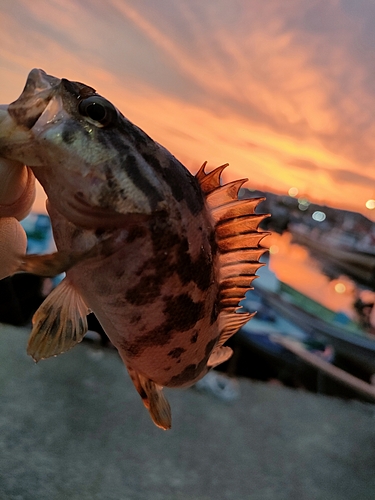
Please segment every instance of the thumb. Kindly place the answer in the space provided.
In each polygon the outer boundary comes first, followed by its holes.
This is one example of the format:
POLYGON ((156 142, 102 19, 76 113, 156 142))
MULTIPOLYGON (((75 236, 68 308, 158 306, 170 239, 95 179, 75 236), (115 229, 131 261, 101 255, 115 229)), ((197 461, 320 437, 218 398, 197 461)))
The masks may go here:
POLYGON ((19 265, 20 256, 24 255, 26 253, 27 239, 25 231, 17 219, 10 217, 3 218, 0 218, 0 280, 16 272, 19 265))

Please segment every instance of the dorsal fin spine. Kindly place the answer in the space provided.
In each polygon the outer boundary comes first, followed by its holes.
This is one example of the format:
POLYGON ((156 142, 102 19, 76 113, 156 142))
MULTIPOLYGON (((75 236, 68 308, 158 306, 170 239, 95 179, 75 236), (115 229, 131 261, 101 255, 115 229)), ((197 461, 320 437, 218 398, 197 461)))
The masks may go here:
POLYGON ((204 162, 199 171, 197 172, 196 177, 198 181, 203 192, 207 195, 213 191, 220 187, 221 175, 223 171, 229 164, 227 163, 220 166, 215 169, 208 174, 206 174, 205 169, 207 162, 204 162))
POLYGON ((232 200, 218 207, 211 208, 211 214, 215 222, 217 222, 225 218, 236 217, 240 217, 244 215, 254 214, 256 208, 261 201, 264 201, 265 198, 253 198, 255 199, 250 199, 232 200))
MULTIPOLYGON (((238 193, 241 187, 248 179, 247 178, 233 181, 222 186, 218 187, 210 192, 206 197, 207 202, 210 207, 222 206, 234 200, 238 200, 238 193)), ((215 173, 217 169, 213 171, 215 173)))

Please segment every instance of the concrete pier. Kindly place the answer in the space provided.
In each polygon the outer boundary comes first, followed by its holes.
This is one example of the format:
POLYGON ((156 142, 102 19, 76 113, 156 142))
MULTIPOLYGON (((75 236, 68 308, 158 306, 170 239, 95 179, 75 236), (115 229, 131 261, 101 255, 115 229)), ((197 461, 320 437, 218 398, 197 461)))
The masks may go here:
POLYGON ((246 380, 240 380, 241 399, 229 404, 194 389, 166 391, 172 408, 173 426, 172 431, 164 432, 153 425, 116 352, 110 349, 98 350, 85 342, 64 355, 35 364, 26 354, 28 329, 0 325, 0 500, 288 500, 373 500, 375 496, 375 405, 345 401, 246 380))

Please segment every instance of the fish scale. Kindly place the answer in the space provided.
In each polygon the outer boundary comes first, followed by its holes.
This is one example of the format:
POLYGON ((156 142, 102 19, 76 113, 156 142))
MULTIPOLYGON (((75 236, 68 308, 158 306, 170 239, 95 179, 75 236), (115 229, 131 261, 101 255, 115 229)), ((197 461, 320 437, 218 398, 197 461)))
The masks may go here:
POLYGON ((81 341, 87 330, 86 314, 93 311, 118 351, 141 398, 156 425, 164 429, 171 427, 170 407, 162 391, 162 387, 183 387, 193 384, 213 367, 228 359, 233 352, 223 344, 253 315, 240 310, 239 305, 255 276, 263 250, 260 243, 265 234, 257 229, 265 215, 254 214, 257 205, 261 200, 240 200, 237 194, 245 179, 221 185, 221 176, 228 163, 206 173, 204 163, 195 177, 170 153, 122 115, 112 104, 87 85, 49 76, 41 70, 33 70, 19 99, 9 105, 6 116, 0 123, 0 157, 21 161, 30 167, 46 192, 57 252, 46 256, 24 256, 18 269, 43 275, 52 275, 65 271, 67 276, 48 296, 35 314, 27 351, 36 361, 65 352, 81 341))

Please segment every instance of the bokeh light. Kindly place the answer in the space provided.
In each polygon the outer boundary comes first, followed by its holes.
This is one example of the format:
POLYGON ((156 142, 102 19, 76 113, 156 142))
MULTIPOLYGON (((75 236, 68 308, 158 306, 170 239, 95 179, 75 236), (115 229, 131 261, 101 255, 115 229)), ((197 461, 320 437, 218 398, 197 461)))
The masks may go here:
POLYGON ((289 196, 294 197, 296 197, 297 196, 299 191, 298 188, 294 187, 291 187, 288 191, 289 196))
POLYGON ((313 220, 317 221, 318 222, 323 222, 326 218, 326 214, 324 212, 320 211, 315 211, 312 215, 313 220))
POLYGON ((336 292, 341 294, 346 292, 346 287, 344 283, 339 282, 335 284, 334 288, 336 292))

